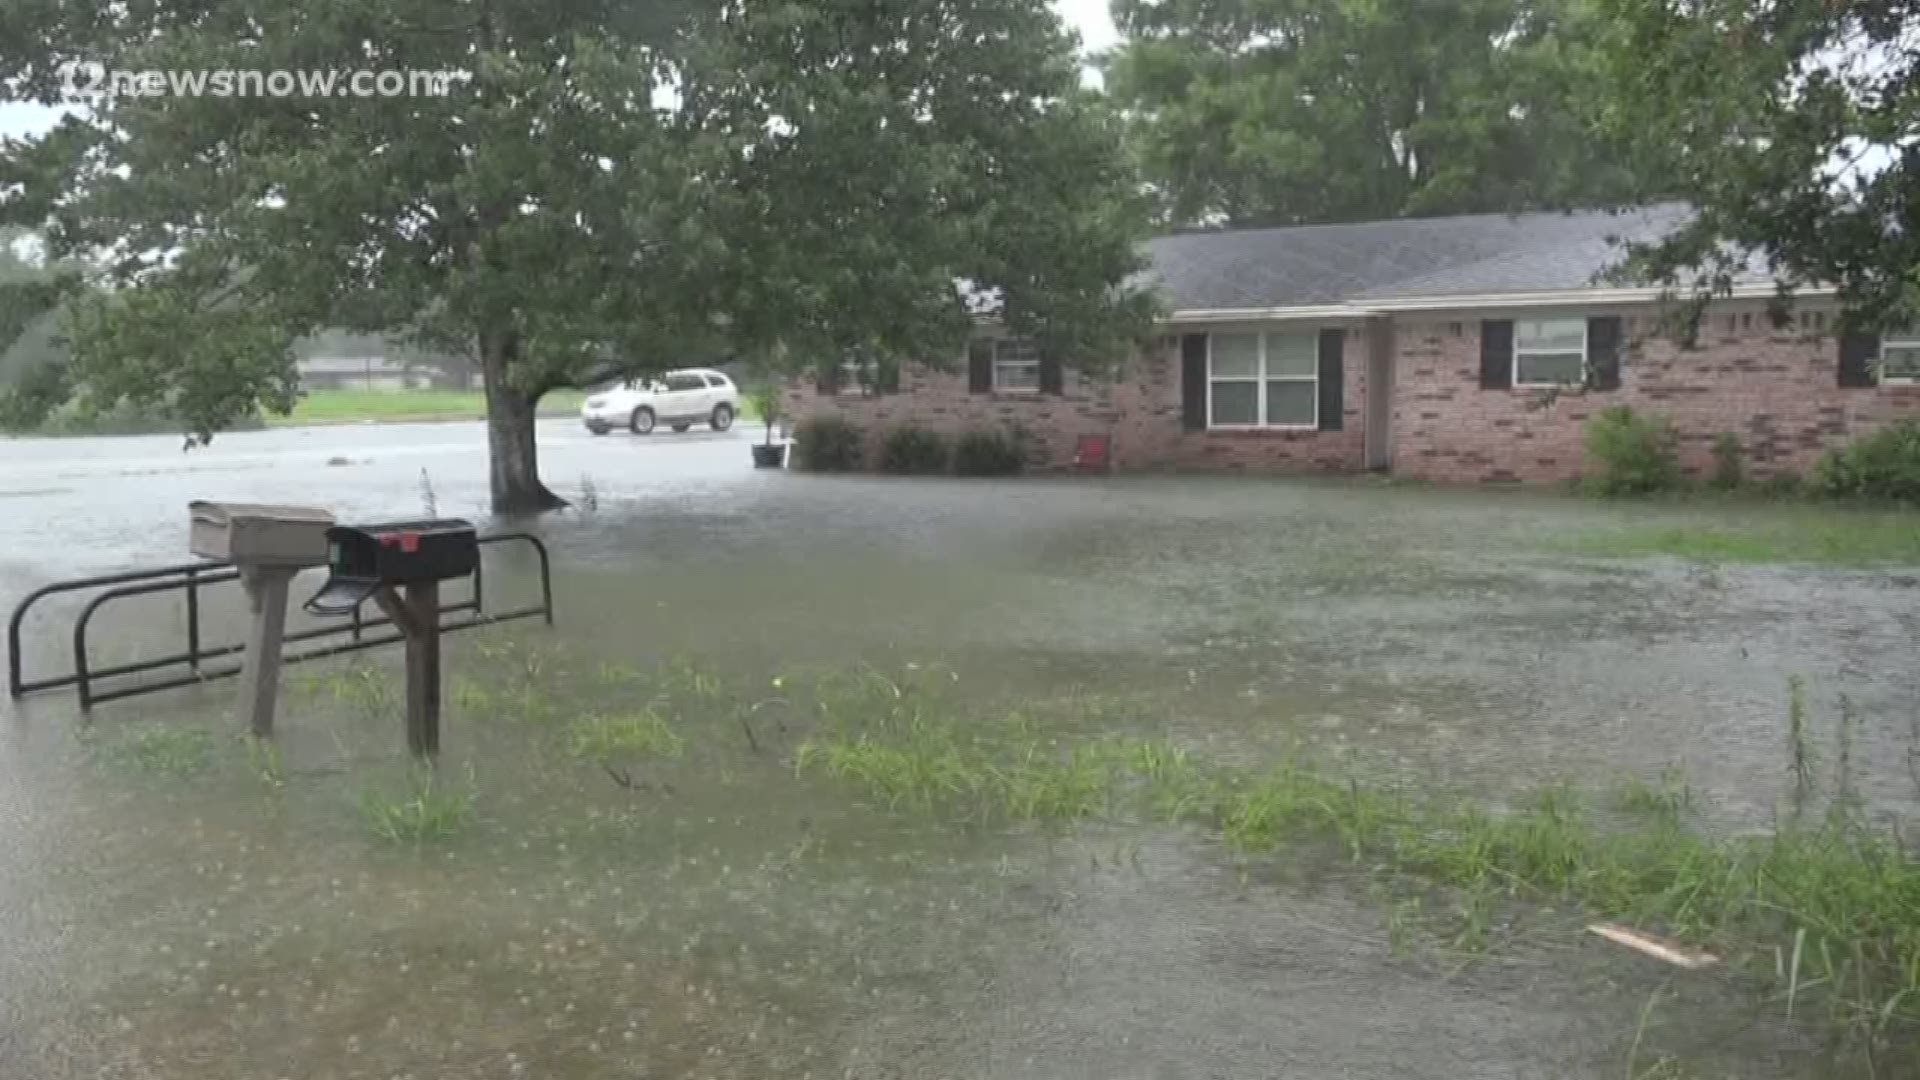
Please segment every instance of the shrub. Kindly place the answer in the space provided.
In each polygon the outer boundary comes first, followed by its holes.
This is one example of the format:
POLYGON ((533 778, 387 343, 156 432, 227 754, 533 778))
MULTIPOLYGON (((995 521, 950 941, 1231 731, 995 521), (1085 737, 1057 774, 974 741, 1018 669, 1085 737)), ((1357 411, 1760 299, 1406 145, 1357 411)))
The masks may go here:
POLYGON ((880 468, 882 472, 904 475, 924 475, 944 473, 947 469, 949 456, 946 440, 938 433, 916 426, 902 426, 887 433, 881 448, 880 468))
POLYGON ((1723 432, 1716 438, 1713 449, 1714 469, 1709 482, 1712 487, 1726 491, 1736 490, 1744 486, 1746 479, 1744 465, 1743 448, 1737 435, 1731 432, 1723 432))
POLYGON ((1831 497, 1920 503, 1920 423, 1901 420, 1824 455, 1816 466, 1812 483, 1816 492, 1831 497))
POLYGON ((1588 457, 1599 464, 1599 471, 1585 480, 1586 486, 1597 494, 1608 496, 1650 493, 1678 488, 1681 478, 1675 446, 1677 439, 1669 421, 1664 417, 1638 414, 1625 405, 1606 408, 1587 422, 1585 440, 1588 457))
POLYGON ((1803 480, 1798 474, 1790 470, 1784 470, 1767 478, 1758 485, 1758 489, 1761 494, 1771 498, 1792 499, 1801 496, 1804 492, 1803 480))
POLYGON ((1024 434, 1016 429, 976 429, 963 434, 957 439, 953 452, 953 467, 957 475, 972 477, 1012 476, 1021 473, 1027 465, 1027 446, 1024 434))
POLYGON ((813 417, 798 423, 794 433, 796 464, 800 469, 817 472, 846 472, 861 469, 864 463, 864 435, 859 427, 840 417, 813 417))

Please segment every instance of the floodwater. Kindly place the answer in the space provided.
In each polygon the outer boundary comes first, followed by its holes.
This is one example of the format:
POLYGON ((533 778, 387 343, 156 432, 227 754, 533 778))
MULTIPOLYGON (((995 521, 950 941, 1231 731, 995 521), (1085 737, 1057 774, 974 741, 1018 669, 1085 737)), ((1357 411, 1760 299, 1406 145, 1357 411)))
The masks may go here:
MULTIPOLYGON (((1919 673, 1910 660, 1920 596, 1908 574, 1573 559, 1556 542, 1625 523, 1765 512, 1607 506, 1540 494, 1409 490, 1370 483, 1198 478, 977 482, 809 477, 748 469, 748 433, 597 439, 557 422, 542 428, 545 473, 560 492, 595 505, 529 523, 554 549, 557 628, 525 622, 450 638, 442 784, 474 795, 475 820, 451 840, 410 848, 370 837, 360 803, 404 784, 403 736, 391 710, 351 692, 398 661, 381 652, 290 669, 273 771, 232 734, 230 682, 101 705, 85 723, 64 694, 0 704, 0 1078, 69 1078, 1132 1077, 1612 1077, 1669 1054, 1700 1076, 1825 1076, 1821 1046, 1726 979, 1687 976, 1575 933, 1522 936, 1485 957, 1391 945, 1364 873, 1304 854, 1239 863, 1203 834, 1114 823, 1063 830, 965 827, 879 806, 792 764, 809 719, 769 708, 750 747, 729 716, 678 715, 687 750, 621 781, 564 753, 535 716, 621 706, 625 674, 679 662, 778 698, 772 679, 810 668, 944 673, 954 696, 986 710, 1080 693, 1123 704, 1131 730, 1166 735, 1214 759, 1256 764, 1295 752, 1384 781, 1505 798, 1559 777, 1592 788, 1681 766, 1713 828, 1763 827, 1784 797, 1787 677, 1800 676, 1817 725, 1846 705, 1858 719, 1859 791, 1877 814, 1908 813, 1919 673), (199 770, 139 768, 115 750, 151 731, 214 732, 199 770), (473 706, 477 688, 512 685, 534 695, 515 708, 473 706)), ((324 504, 345 520, 483 513, 485 463, 477 425, 261 431, 184 455, 170 439, 0 442, 0 602, 56 579, 185 560, 186 502, 197 497, 324 504)), ((179 638, 178 600, 131 601, 102 615, 95 662, 149 655, 179 638)), ((72 605, 29 623, 29 673, 64 668, 72 605)), ((490 605, 530 598, 526 558, 502 551, 489 566, 490 605)), ((237 635, 236 598, 209 600, 215 639, 237 635)))

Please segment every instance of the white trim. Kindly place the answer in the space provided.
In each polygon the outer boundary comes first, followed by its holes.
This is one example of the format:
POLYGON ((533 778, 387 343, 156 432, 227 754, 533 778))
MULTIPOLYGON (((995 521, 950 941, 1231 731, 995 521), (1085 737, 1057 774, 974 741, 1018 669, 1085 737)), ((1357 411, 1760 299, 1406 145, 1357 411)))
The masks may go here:
MULTIPOLYGON (((1661 287, 1610 287, 1532 292, 1421 296, 1385 299, 1371 299, 1364 302, 1369 310, 1379 312, 1556 306, 1585 306, 1603 304, 1656 302, 1674 297, 1674 291, 1661 287)), ((1710 299, 1716 301, 1771 298, 1777 295, 1777 286, 1771 282, 1734 285, 1728 293, 1714 293, 1710 299)), ((1795 294, 1806 296, 1831 296, 1837 290, 1823 286, 1799 288, 1795 294)))
POLYGON ((1320 398, 1319 343, 1318 333, 1292 336, 1307 336, 1313 345, 1314 367, 1312 377, 1292 376, 1270 377, 1267 372, 1267 339, 1273 331, 1255 330, 1208 332, 1205 367, 1206 383, 1206 431, 1318 431, 1320 398), (1234 378, 1214 379, 1212 363, 1214 338, 1222 332, 1255 337, 1257 344, 1258 367, 1253 378, 1234 378), (1268 382, 1289 382, 1309 384, 1313 387, 1313 421, 1305 424, 1274 424, 1266 422, 1267 404, 1267 386, 1268 382), (1236 383, 1253 382, 1256 393, 1256 421, 1252 423, 1215 423, 1213 417, 1213 388, 1216 381, 1236 383))
POLYGON ((1350 320, 1374 315, 1379 313, 1349 305, 1336 304, 1290 307, 1231 309, 1194 309, 1173 311, 1162 321, 1169 324, 1186 323, 1202 323, 1209 324, 1242 321, 1275 321, 1308 320, 1324 322, 1331 320, 1350 320))
POLYGON ((1042 392, 1042 364, 1037 344, 1028 339, 1008 336, 990 339, 989 377, 989 391, 996 394, 1017 395, 1036 395, 1042 392), (1003 363, 1012 366, 1031 366, 1034 373, 1034 383, 1030 386, 1004 386, 1000 380, 1000 368, 1003 363), (1031 360, 1016 359, 1002 360, 998 352, 1002 344, 1018 344, 1032 347, 1034 356, 1031 360))
POLYGON ((1884 359, 1885 351, 1888 346, 1894 344, 1909 348, 1920 348, 1920 329, 1910 329, 1899 335, 1884 333, 1879 338, 1872 367, 1876 385, 1889 386, 1907 386, 1920 385, 1920 376, 1910 375, 1889 377, 1885 374, 1884 359))
POLYGON ((1528 320, 1515 320, 1510 375, 1510 386, 1515 389, 1556 389, 1586 384, 1590 357, 1590 325, 1588 317, 1562 315, 1557 317, 1544 317, 1528 320), (1577 382, 1523 382, 1519 375, 1520 360, 1523 350, 1527 355, 1542 356, 1566 355, 1570 350, 1558 349, 1553 350, 1533 349, 1521 350, 1519 338, 1519 321, 1552 322, 1579 322, 1582 338, 1580 349, 1581 376, 1577 382))
MULTIPOLYGON (((1171 325, 1242 321, 1341 320, 1365 319, 1397 312, 1584 306, 1656 302, 1672 298, 1675 291, 1662 287, 1609 287, 1544 291, 1375 298, 1342 303, 1255 308, 1181 309, 1172 311, 1162 322, 1171 325)), ((1777 295, 1777 286, 1770 282, 1734 285, 1726 294, 1714 293, 1711 301, 1769 299, 1777 295)), ((1798 297, 1831 297, 1838 291, 1828 286, 1808 286, 1795 290, 1798 297)))

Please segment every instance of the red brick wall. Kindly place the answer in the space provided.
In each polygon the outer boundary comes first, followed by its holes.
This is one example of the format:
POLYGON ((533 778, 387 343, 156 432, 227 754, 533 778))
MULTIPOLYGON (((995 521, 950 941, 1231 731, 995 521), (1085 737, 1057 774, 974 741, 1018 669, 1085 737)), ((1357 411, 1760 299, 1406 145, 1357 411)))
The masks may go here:
POLYGON ((901 392, 867 397, 856 391, 821 395, 812 381, 790 383, 787 390, 788 412, 792 417, 839 415, 862 427, 867 439, 869 459, 873 461, 887 432, 899 426, 918 426, 951 436, 970 429, 1020 425, 1033 439, 1035 467, 1044 471, 1070 467, 1080 434, 1112 433, 1117 425, 1116 386, 1109 380, 1085 376, 1070 369, 1063 372, 1063 394, 970 394, 964 359, 947 371, 910 363, 901 370, 901 392))
POLYGON ((872 451, 890 429, 910 423, 951 435, 965 430, 1013 423, 1024 427, 1036 441, 1035 467, 1043 471, 1069 469, 1081 434, 1109 435, 1115 468, 1125 470, 1357 471, 1363 467, 1367 337, 1357 325, 1349 327, 1345 341, 1343 431, 1187 431, 1183 429, 1179 338, 1174 335, 1106 376, 1066 370, 1062 395, 970 394, 964 362, 945 372, 914 364, 903 369, 901 393, 866 397, 853 392, 822 396, 811 382, 789 384, 787 398, 790 416, 841 415, 864 428, 872 451))
POLYGON ((1842 389, 1837 384, 1838 343, 1832 335, 1793 327, 1775 329, 1761 304, 1714 305, 1702 326, 1696 351, 1652 335, 1651 308, 1607 309, 1630 319, 1619 391, 1563 394, 1544 408, 1539 390, 1480 390, 1480 313, 1404 316, 1396 322, 1393 415, 1393 471, 1397 475, 1443 482, 1555 482, 1576 478, 1584 468, 1583 425, 1597 411, 1616 404, 1669 416, 1679 434, 1682 465, 1693 476, 1711 472, 1713 444, 1722 431, 1735 433, 1743 445, 1750 475, 1760 479, 1785 471, 1806 473, 1824 450, 1862 434, 1891 419, 1920 416, 1920 387, 1842 389))

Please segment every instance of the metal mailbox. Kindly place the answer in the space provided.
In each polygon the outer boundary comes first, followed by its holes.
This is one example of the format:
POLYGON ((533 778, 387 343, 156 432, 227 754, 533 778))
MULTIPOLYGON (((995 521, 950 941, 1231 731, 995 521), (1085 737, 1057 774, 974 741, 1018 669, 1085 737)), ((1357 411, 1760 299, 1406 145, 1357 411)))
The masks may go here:
POLYGON ((243 565, 302 568, 321 565, 328 560, 327 531, 334 525, 334 515, 323 509, 281 505, 195 501, 190 503, 190 551, 201 557, 243 565))
POLYGON ((384 586, 417 584, 464 577, 472 573, 478 564, 478 539, 474 525, 458 518, 356 526, 337 526, 326 530, 328 582, 306 605, 308 611, 322 615, 347 615, 384 586))
POLYGON ((407 697, 406 716, 408 747, 418 756, 430 758, 438 752, 441 685, 440 644, 441 626, 440 581, 473 575, 479 567, 478 538, 473 524, 456 518, 328 529, 326 534, 330 550, 328 582, 306 605, 308 611, 321 615, 348 615, 372 598, 403 635, 406 643, 407 697))

